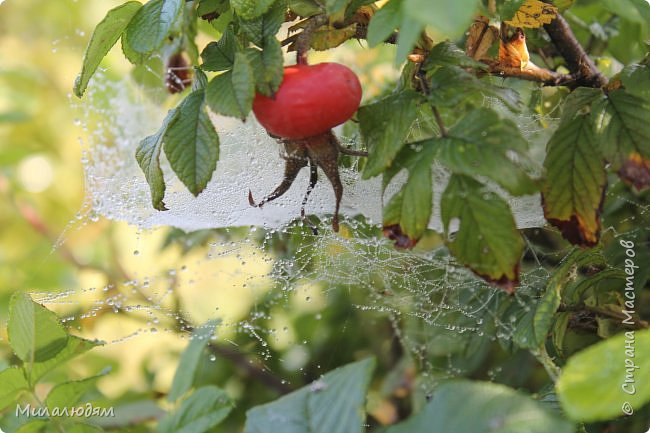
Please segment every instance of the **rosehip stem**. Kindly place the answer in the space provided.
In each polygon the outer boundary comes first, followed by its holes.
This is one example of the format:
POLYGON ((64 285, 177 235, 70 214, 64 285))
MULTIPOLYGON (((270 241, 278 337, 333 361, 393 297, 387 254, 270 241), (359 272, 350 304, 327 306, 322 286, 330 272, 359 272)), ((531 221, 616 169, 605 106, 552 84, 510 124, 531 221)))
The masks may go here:
POLYGON ((328 23, 328 17, 325 15, 316 15, 316 16, 309 18, 307 25, 296 39, 295 45, 296 45, 297 64, 308 65, 308 52, 310 48, 312 33, 318 28, 328 23))

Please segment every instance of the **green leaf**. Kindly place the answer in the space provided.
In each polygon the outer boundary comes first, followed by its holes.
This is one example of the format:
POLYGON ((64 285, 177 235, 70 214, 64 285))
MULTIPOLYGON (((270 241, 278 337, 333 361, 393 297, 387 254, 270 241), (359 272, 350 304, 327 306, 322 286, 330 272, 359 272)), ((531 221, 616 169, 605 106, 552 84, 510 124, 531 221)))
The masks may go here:
POLYGON ((27 423, 22 425, 21 427, 14 431, 14 433, 39 433, 44 431, 45 427, 49 427, 52 422, 48 420, 44 420, 36 419, 38 420, 33 420, 27 423))
POLYGON ((311 384, 270 403, 248 410, 244 433, 302 433, 306 432, 315 433, 360 433, 364 431, 365 415, 365 397, 375 363, 372 357, 329 372, 311 384))
POLYGON ((206 74, 200 69, 195 67, 194 72, 194 80, 192 84, 192 91, 203 89, 207 88, 208 80, 206 74))
POLYGON ((158 210, 163 211, 167 209, 163 201, 165 192, 165 183, 159 159, 163 143, 163 139, 170 125, 175 119, 178 113, 178 109, 174 109, 169 111, 160 129, 154 134, 143 139, 139 144, 136 150, 136 159, 141 169, 150 188, 151 198, 153 207, 158 210))
POLYGON ((507 203, 499 196, 475 180, 463 175, 452 175, 441 200, 441 215, 450 250, 457 259, 470 268, 478 275, 511 291, 518 282, 519 263, 524 247, 524 242, 516 227, 514 219, 507 203), (457 219, 460 225, 452 240, 452 221, 457 219))
POLYGON ((76 423, 65 429, 67 433, 100 433, 104 432, 104 430, 94 425, 83 423, 76 423))
POLYGON ((228 3, 222 0, 200 0, 197 9, 197 14, 201 17, 207 14, 216 13, 214 12, 223 13, 228 6, 228 3))
POLYGON ((459 0, 452 2, 445 0, 404 0, 404 13, 424 25, 430 26, 442 36, 446 36, 452 38, 462 35, 467 29, 471 23, 473 17, 478 10, 479 0, 459 0))
POLYGON ((265 42, 271 38, 275 38, 275 36, 284 22, 285 12, 284 2, 280 1, 272 6, 268 11, 261 16, 253 20, 244 20, 240 21, 240 26, 242 31, 253 43, 259 47, 263 47, 265 42))
POLYGON ((31 366, 31 370, 28 371, 28 377, 31 384, 35 384, 41 377, 52 370, 56 367, 71 359, 84 353, 93 348, 105 344, 100 341, 94 341, 83 339, 69 334, 65 347, 52 358, 42 362, 36 362, 31 366))
POLYGON ((511 20, 523 4, 525 0, 504 0, 497 3, 497 12, 501 19, 505 21, 507 20, 511 20))
POLYGON ((334 15, 338 13, 343 11, 348 5, 352 0, 324 0, 325 6, 326 6, 326 10, 329 15, 334 15))
POLYGON ((252 107, 255 89, 255 75, 253 70, 249 61, 244 53, 236 53, 233 70, 224 73, 212 79, 208 85, 206 92, 206 99, 209 106, 214 112, 228 116, 237 117, 244 121, 252 107))
POLYGON ((168 395, 168 399, 171 403, 176 400, 186 393, 193 385, 196 373, 205 349, 208 345, 211 337, 220 321, 218 320, 207 321, 206 324, 195 329, 189 344, 182 354, 174 376, 170 391, 168 395))
POLYGON ((11 297, 9 314, 8 333, 10 345, 16 355, 26 363, 42 362, 52 358, 67 345, 68 334, 56 315, 41 305, 34 302, 26 292, 17 292, 11 297))
POLYGON ((158 426, 158 433, 202 433, 210 431, 225 419, 232 409, 233 406, 227 394, 216 386, 208 385, 198 389, 182 402, 179 408, 174 411, 161 420, 158 426))
POLYGON ((236 50, 236 41, 234 35, 230 29, 226 29, 219 41, 209 43, 204 49, 201 54, 202 62, 201 69, 208 71, 224 71, 232 68, 236 50))
POLYGON ((115 44, 120 37, 135 14, 142 7, 141 3, 134 1, 129 1, 109 11, 105 17, 95 28, 85 52, 82 69, 74 84, 74 92, 77 97, 82 97, 87 87, 89 80, 95 72, 101 61, 115 44))
POLYGON ((547 335, 551 328, 555 314, 557 311, 561 303, 561 292, 566 280, 551 279, 550 284, 548 284, 544 293, 537 306, 533 320, 533 324, 536 341, 542 344, 545 342, 547 335))
POLYGON ((575 427, 546 408, 529 396, 499 384, 483 382, 472 382, 464 380, 446 382, 436 388, 431 401, 420 412, 401 423, 386 429, 386 433, 429 433, 433 432, 502 433, 573 433, 575 427))
POLYGON ((209 117, 206 108, 204 89, 194 91, 185 98, 177 108, 178 112, 173 118, 163 136, 164 150, 170 165, 179 178, 192 194, 196 196, 203 191, 215 171, 219 153, 219 138, 209 117))
POLYGON ((99 374, 82 380, 65 382, 56 385, 48 394, 46 398, 46 405, 51 412, 56 407, 60 408, 75 406, 86 393, 94 389, 98 380, 108 374, 110 369, 107 369, 99 374))
POLYGON ((606 175, 603 161, 596 147, 596 139, 592 117, 587 114, 579 114, 571 122, 562 122, 549 141, 544 166, 546 170, 546 176, 542 186, 543 205, 546 219, 561 230, 564 237, 575 245, 593 246, 598 242, 600 227, 599 214, 606 184, 606 175))
POLYGON ((20 392, 29 388, 29 385, 21 368, 11 367, 0 371, 0 383, 3 385, 0 388, 0 410, 15 402, 17 396, 20 392))
POLYGON ((421 238, 428 225, 431 216, 433 203, 432 176, 432 164, 435 153, 433 149, 432 140, 421 143, 419 151, 403 152, 395 162, 396 166, 406 168, 409 173, 407 180, 398 194, 392 197, 387 206, 387 211, 384 215, 383 222, 384 227, 399 225, 401 233, 405 235, 415 243, 421 238))
POLYGON ((405 60, 407 56, 415 46, 421 34, 425 27, 425 25, 414 18, 406 14, 402 14, 402 18, 397 39, 397 50, 395 60, 396 65, 405 60))
POLYGON ((650 5, 643 1, 621 0, 603 0, 602 2, 605 8, 614 14, 633 22, 641 24, 648 24, 647 17, 650 16, 650 5))
POLYGON ((558 9, 558 11, 562 13, 563 12, 567 9, 571 7, 576 0, 553 0, 553 5, 555 5, 558 9))
POLYGON ((562 122, 570 122, 576 115, 591 112, 591 105, 605 97, 602 90, 593 88, 579 87, 572 91, 565 100, 562 112, 562 122))
POLYGON ((536 183, 531 179, 519 164, 512 159, 514 154, 518 159, 524 159, 528 144, 515 124, 509 120, 501 119, 495 111, 485 108, 479 108, 470 112, 448 131, 448 137, 438 140, 436 146, 437 151, 436 159, 440 161, 454 172, 471 176, 484 176, 492 180, 514 195, 532 194, 538 190, 536 183))
POLYGON ((438 66, 458 66, 483 69, 488 68, 485 64, 477 61, 470 57, 455 44, 449 41, 443 41, 434 46, 429 53, 422 67, 425 70, 431 70, 438 66))
POLYGON ((535 310, 526 311, 522 308, 518 314, 520 317, 516 324, 512 340, 518 346, 525 349, 534 350, 538 350, 544 341, 538 341, 535 331, 534 326, 535 310))
POLYGON ((230 24, 234 21, 234 11, 228 6, 227 8, 218 18, 211 21, 209 23, 212 29, 216 30, 218 34, 215 35, 215 37, 220 36, 229 29, 230 24))
POLYGON ((162 57, 157 56, 146 59, 143 63, 137 64, 130 70, 130 76, 134 83, 142 90, 142 94, 155 104, 160 105, 166 101, 169 95, 165 82, 161 79, 161 75, 166 69, 162 57))
POLYGON ((367 42, 371 48, 385 41, 402 22, 402 14, 401 10, 402 0, 391 0, 381 7, 373 16, 369 24, 367 32, 367 42))
POLYGON ((282 50, 279 41, 274 37, 270 37, 264 44, 264 50, 259 50, 252 47, 248 48, 245 52, 249 61, 255 76, 255 84, 257 92, 270 97, 278 90, 283 78, 284 71, 282 50))
MULTIPOLYGON (((103 417, 93 417, 92 422, 95 424, 112 432, 131 433, 141 433, 140 430, 132 432, 129 427, 144 424, 143 420, 160 420, 166 413, 156 403, 156 401, 152 400, 150 395, 140 393, 140 397, 131 394, 129 397, 111 401, 111 405, 114 409, 114 417, 105 416, 103 417), (131 400, 134 396, 137 400, 131 400), (115 429, 122 428, 118 430, 115 429)), ((144 433, 151 433, 147 429, 144 433)))
POLYGON ((565 355, 564 350, 564 341, 569 324, 572 314, 571 312, 561 312, 556 315, 555 319, 552 324, 551 333, 551 340, 553 344, 554 349, 563 359, 565 355))
POLYGON ((515 90, 495 85, 486 79, 479 80, 476 76, 470 73, 458 66, 441 66, 428 75, 431 80, 428 97, 431 103, 439 107, 454 107, 462 103, 466 103, 470 96, 476 96, 479 98, 472 104, 482 106, 484 103, 485 96, 491 96, 497 98, 507 105, 511 110, 516 111, 520 109, 520 99, 518 94, 515 90))
POLYGON ((289 9, 299 16, 304 17, 308 17, 316 15, 324 12, 324 10, 319 3, 315 0, 289 0, 288 5, 289 9))
POLYGON ((637 153, 645 159, 650 159, 650 102, 623 90, 616 90, 609 93, 605 102, 600 105, 604 111, 602 129, 602 137, 600 141, 603 154, 608 161, 612 162, 614 169, 618 169, 625 160, 633 153, 637 153))
POLYGON ((626 66, 621 73, 620 77, 624 87, 647 100, 650 100, 650 65, 646 64, 632 64, 626 66))
POLYGON ((410 129, 417 116, 417 106, 420 99, 419 95, 412 91, 403 91, 368 105, 362 106, 358 111, 358 115, 362 140, 369 150, 369 156, 363 172, 363 178, 367 179, 377 175, 389 167, 403 146, 410 129))
POLYGON ((577 268, 588 265, 606 265, 600 249, 593 249, 585 250, 577 249, 562 260, 561 264, 556 268, 548 282, 544 294, 537 305, 533 321, 536 340, 540 345, 544 343, 549 332, 554 323, 555 315, 561 303, 565 291, 569 283, 577 277, 577 268))
POLYGON ((122 45, 126 45, 125 52, 130 51, 138 55, 145 57, 149 55, 161 46, 169 34, 182 9, 184 2, 181 0, 151 0, 138 10, 126 29, 122 45))
POLYGON ((252 20, 264 14, 276 0, 230 0, 230 4, 240 18, 247 20, 252 20))
POLYGON ((607 339, 583 350, 569 358, 555 387, 562 407, 569 417, 575 421, 588 422, 613 419, 623 414, 622 407, 626 401, 633 409, 639 409, 650 401, 650 369, 650 330, 636 331, 632 330, 607 339))
MULTIPOLYGON (((585 293, 586 292, 591 289, 597 288, 599 283, 605 280, 615 280, 621 287, 625 286, 626 274, 622 269, 612 268, 608 268, 584 278, 580 281, 564 289, 563 294, 563 298, 567 299, 567 302, 573 302, 577 303, 582 301, 585 293)), ((600 266, 606 266, 604 259, 600 266)))

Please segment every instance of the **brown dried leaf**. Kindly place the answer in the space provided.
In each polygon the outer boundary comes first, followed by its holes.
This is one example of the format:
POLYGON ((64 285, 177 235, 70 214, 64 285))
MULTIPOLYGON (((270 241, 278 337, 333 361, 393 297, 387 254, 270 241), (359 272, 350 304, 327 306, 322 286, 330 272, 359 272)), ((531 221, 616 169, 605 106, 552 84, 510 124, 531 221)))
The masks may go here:
POLYGON ((484 58, 491 47, 498 38, 499 31, 497 27, 489 25, 489 19, 483 16, 479 16, 470 27, 469 34, 466 44, 466 54, 476 60, 480 60, 484 58))
MULTIPOLYGON (((526 43, 526 38, 523 29, 517 28, 512 36, 508 37, 503 34, 500 41, 499 52, 499 62, 502 66, 506 66, 519 68, 522 70, 526 69, 530 58, 526 43)), ((506 30, 503 27, 502 32, 506 30)))
POLYGON ((391 240, 395 242, 395 247, 405 249, 412 249, 417 243, 419 239, 413 239, 408 237, 402 230, 399 224, 395 224, 393 225, 385 226, 383 229, 384 236, 391 240))

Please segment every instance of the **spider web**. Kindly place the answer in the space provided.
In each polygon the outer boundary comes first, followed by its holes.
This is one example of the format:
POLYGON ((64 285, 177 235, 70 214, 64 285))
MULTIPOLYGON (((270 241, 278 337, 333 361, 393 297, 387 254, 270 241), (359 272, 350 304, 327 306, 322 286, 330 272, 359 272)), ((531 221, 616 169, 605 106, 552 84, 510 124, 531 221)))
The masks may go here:
MULTIPOLYGON (((296 219, 300 212, 303 196, 308 184, 308 170, 303 170, 288 192, 282 197, 260 208, 251 207, 248 201, 248 189, 259 199, 270 192, 280 182, 284 164, 279 146, 251 116, 244 122, 218 116, 212 117, 220 138, 220 154, 216 171, 206 188, 198 197, 194 197, 174 175, 165 158, 160 156, 167 187, 165 201, 168 211, 158 212, 150 205, 149 190, 143 175, 134 158, 134 150, 141 139, 155 132, 162 123, 166 111, 126 80, 114 83, 99 75, 79 107, 89 134, 84 161, 87 193, 92 210, 98 214, 111 219, 129 222, 143 228, 169 226, 191 231, 202 229, 252 225, 278 229, 296 219)), ((380 176, 365 181, 354 167, 340 169, 344 191, 340 214, 350 217, 362 215, 371 223, 381 223, 383 199, 392 196, 405 180, 405 172, 382 194, 380 176)), ((519 228, 537 227, 545 224, 538 196, 521 197, 508 197, 519 228)), ((307 214, 323 217, 332 213, 334 202, 333 191, 321 172, 320 181, 312 192, 306 207, 307 214)), ((438 202, 449 176, 442 168, 434 166, 434 211, 428 227, 442 232, 438 202)), ((486 100, 486 105, 499 106, 495 101, 486 100)), ((523 127, 531 128, 533 122, 528 121, 523 127)))
MULTIPOLYGON (((299 220, 301 201, 309 179, 305 169, 286 195, 261 209, 248 205, 248 188, 259 199, 280 181, 283 165, 279 147, 251 117, 244 123, 216 116, 213 119, 221 138, 218 169, 204 192, 194 198, 175 177, 163 155, 161 161, 167 187, 165 202, 170 211, 160 212, 151 207, 148 187, 133 155, 139 140, 157 130, 167 111, 128 80, 110 81, 100 73, 92 82, 86 97, 76 108, 87 139, 83 143, 87 204, 81 213, 91 222, 103 217, 132 224, 139 240, 158 235, 161 227, 174 227, 188 232, 211 228, 223 228, 200 253, 158 270, 143 266, 117 284, 56 293, 35 293, 35 299, 55 309, 87 336, 103 339, 110 334, 109 346, 122 346, 134 338, 153 337, 156 341, 219 317, 222 321, 214 343, 230 344, 233 335, 247 335, 261 359, 270 359, 273 348, 287 351, 283 361, 288 370, 302 368, 308 361, 308 341, 298 341, 283 311, 298 308, 311 313, 318 320, 328 307, 328 297, 340 291, 362 293, 362 302, 355 301, 355 309, 390 319, 396 337, 423 371, 421 392, 427 392, 436 380, 472 369, 462 358, 491 340, 511 345, 521 316, 507 313, 512 306, 530 310, 530 299, 539 295, 550 273, 542 266, 522 271, 520 290, 513 297, 483 283, 449 256, 445 248, 399 251, 380 235, 381 205, 399 186, 399 178, 383 196, 380 179, 361 180, 354 166, 341 170, 345 193, 342 203, 343 229, 340 235, 332 232, 327 222, 335 201, 328 182, 322 182, 314 189, 306 208, 307 213, 322 219, 317 236, 299 220), (83 322, 101 316, 112 329, 109 334, 106 327, 84 328, 83 322), (279 254, 276 245, 280 241, 293 245, 290 254, 279 254), (431 363, 431 356, 441 356, 448 361, 443 365, 431 363)), ((532 144, 529 170, 539 171, 540 156, 556 122, 555 118, 512 114, 494 99, 486 98, 484 103, 512 118, 532 144)), ((500 191, 508 200, 520 228, 544 227, 538 196, 511 198, 500 191)), ((434 203, 438 203, 448 177, 444 170, 435 167, 434 203)), ((156 260, 159 251, 135 249, 133 261, 156 260)), ((441 231, 439 209, 436 204, 429 228, 441 231)))

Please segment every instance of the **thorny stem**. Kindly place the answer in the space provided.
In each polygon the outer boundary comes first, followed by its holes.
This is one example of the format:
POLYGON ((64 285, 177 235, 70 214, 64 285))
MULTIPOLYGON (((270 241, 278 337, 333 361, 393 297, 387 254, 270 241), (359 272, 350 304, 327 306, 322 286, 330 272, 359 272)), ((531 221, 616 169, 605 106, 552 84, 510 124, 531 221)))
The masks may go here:
POLYGON ((308 53, 310 46, 312 34, 315 30, 323 25, 327 24, 328 20, 327 15, 322 14, 309 18, 307 25, 297 37, 295 42, 296 50, 296 56, 297 64, 305 65, 308 64, 308 53))

